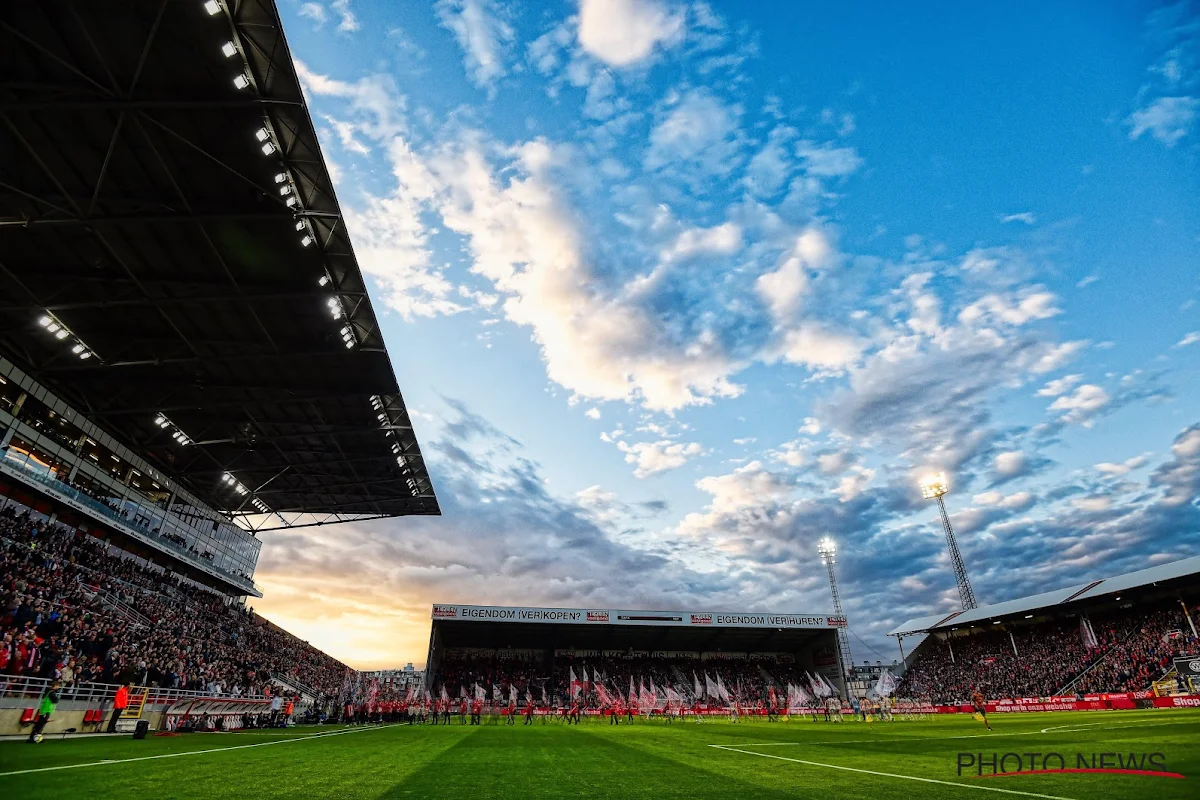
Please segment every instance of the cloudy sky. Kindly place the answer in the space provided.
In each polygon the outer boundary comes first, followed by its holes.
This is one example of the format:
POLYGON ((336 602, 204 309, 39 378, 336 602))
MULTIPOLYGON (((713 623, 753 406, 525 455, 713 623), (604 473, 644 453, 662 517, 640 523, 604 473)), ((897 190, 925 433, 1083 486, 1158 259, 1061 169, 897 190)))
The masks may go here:
POLYGON ((279 0, 291 47, 444 512, 442 517, 267 534, 258 576, 263 613, 359 668, 424 662, 431 602, 825 612, 832 606, 814 542, 832 534, 856 660, 894 656, 889 625, 958 603, 935 508, 919 500, 916 477, 935 467, 951 475, 950 507, 977 597, 992 602, 1197 554, 1200 526, 1200 3, 1026 4, 1019 14, 947 3, 920 15, 892 4, 684 2, 665 0, 438 0, 279 0))

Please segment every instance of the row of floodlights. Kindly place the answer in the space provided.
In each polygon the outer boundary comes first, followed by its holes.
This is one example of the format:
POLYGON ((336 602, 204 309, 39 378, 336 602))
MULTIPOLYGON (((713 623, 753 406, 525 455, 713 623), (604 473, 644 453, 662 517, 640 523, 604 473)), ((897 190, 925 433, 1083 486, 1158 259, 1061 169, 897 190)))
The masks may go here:
MULTIPOLYGON (((273 176, 280 195, 289 209, 297 210, 300 203, 294 182, 285 168, 273 176)), ((264 156, 272 156, 280 150, 268 124, 264 124, 255 131, 254 135, 264 156)), ((302 247, 310 247, 316 240, 307 220, 300 218, 295 223, 296 232, 301 234, 300 243, 302 247)), ((346 325, 340 331, 343 343, 348 350, 353 348, 359 343, 352 326, 346 325)), ((339 320, 346 315, 338 296, 329 297, 328 306, 333 319, 339 320)), ((243 71, 234 77, 233 82, 236 88, 242 90, 250 87, 251 82, 247 71, 243 71)), ((221 0, 207 0, 203 7, 211 17, 220 13, 222 9, 221 0)), ((221 51, 226 58, 232 58, 239 53, 237 45, 231 40, 222 44, 221 51)), ((322 287, 329 283, 329 277, 325 275, 320 278, 319 283, 322 287)))
POLYGON ((39 317, 38 324, 56 339, 70 345, 71 352, 82 360, 90 359, 94 354, 87 346, 64 325, 58 320, 48 314, 39 317))
MULTIPOLYGON (((239 481, 229 472, 224 472, 222 478, 222 482, 226 484, 240 496, 248 495, 250 490, 239 481)), ((250 505, 262 513, 270 513, 270 508, 263 501, 256 497, 251 497, 249 501, 250 505)))
POLYGON ((156 425, 163 430, 172 429, 172 437, 176 442, 182 446, 186 446, 192 443, 192 440, 174 423, 164 414, 160 413, 154 420, 156 425))
MULTIPOLYGON (((385 435, 391 438, 391 451, 396 457, 396 462, 404 475, 411 476, 412 472, 406 458, 403 454, 401 445, 394 439, 395 433, 391 427, 391 421, 385 409, 384 403, 381 397, 373 394, 369 399, 373 409, 377 412, 376 417, 382 427, 385 431, 385 435)), ((410 477, 406 481, 411 493, 415 498, 419 493, 419 489, 414 479, 410 477)))

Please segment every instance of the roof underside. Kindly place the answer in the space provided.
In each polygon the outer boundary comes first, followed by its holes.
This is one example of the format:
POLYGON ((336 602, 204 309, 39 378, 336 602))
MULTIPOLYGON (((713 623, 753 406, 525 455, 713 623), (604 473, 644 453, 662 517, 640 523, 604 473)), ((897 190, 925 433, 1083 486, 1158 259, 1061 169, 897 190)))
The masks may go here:
POLYGON ((207 14, 201 1, 117 0, 84 3, 11 0, 0 15, 0 348, 39 380, 216 509, 244 515, 253 496, 238 496, 221 477, 227 471, 278 515, 249 524, 263 528, 305 520, 440 513, 309 117, 273 1, 230 0, 216 17, 207 14), (47 311, 96 355, 83 362, 37 323, 47 311), (193 442, 182 447, 154 422, 161 412, 193 442), (282 170, 300 203, 289 209, 275 179, 282 170), (278 150, 265 156, 255 131, 265 126, 278 150), (232 79, 244 70, 251 84, 239 91, 232 79), (357 346, 346 348, 342 328, 348 323, 357 346), (238 53, 223 55, 224 42, 233 41, 238 53), (333 318, 330 301, 341 305, 341 319, 333 318), (305 232, 316 242, 301 247, 305 232))
POLYGON ((943 613, 912 619, 891 631, 887 635, 903 635, 918 634, 941 629, 965 627, 1030 613, 1058 610, 1068 606, 1075 608, 1092 603, 1108 601, 1118 592, 1133 591, 1150 588, 1163 589, 1193 586, 1200 582, 1200 556, 1150 567, 1133 572, 1026 597, 984 606, 966 612, 943 613))
POLYGON ((668 651, 731 652, 799 652, 813 644, 836 636, 836 629, 675 626, 593 625, 434 620, 433 628, 440 636, 442 647, 461 647, 543 649, 668 651))

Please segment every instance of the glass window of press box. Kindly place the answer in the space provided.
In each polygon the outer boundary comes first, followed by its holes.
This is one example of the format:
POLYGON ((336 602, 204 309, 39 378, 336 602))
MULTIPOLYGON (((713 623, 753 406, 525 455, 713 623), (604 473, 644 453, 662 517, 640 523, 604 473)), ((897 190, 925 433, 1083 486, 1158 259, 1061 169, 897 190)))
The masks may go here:
POLYGON ((107 509, 110 516, 145 533, 156 536, 194 558, 201 559, 222 570, 247 577, 253 574, 261 544, 256 538, 194 501, 165 480, 154 477, 145 465, 132 463, 105 443, 107 436, 86 433, 80 426, 86 424, 79 414, 28 381, 24 390, 12 374, 0 377, 0 416, 8 440, 2 457, 45 481, 64 483, 107 509), (16 416, 10 425, 8 415, 16 416))

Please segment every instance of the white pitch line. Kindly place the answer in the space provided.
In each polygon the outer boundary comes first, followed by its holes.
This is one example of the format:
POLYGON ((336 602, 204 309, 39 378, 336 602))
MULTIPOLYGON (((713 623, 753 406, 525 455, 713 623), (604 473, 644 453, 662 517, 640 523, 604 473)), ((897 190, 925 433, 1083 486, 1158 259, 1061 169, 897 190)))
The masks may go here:
POLYGON ((1 777, 89 767, 197 755, 234 750, 261 747, 328 737, 393 727, 397 725, 386 725, 373 728, 361 728, 321 733, 306 736, 285 738, 273 741, 181 752, 112 760, 103 760, 99 761, 20 770, 0 773, 1 777))
POLYGON ((925 783, 952 786, 969 790, 988 791, 1020 796, 1040 798, 1044 800, 1073 800, 1065 797, 1012 790, 989 786, 969 784, 865 769, 785 757, 715 744, 708 746, 720 749, 806 765, 870 775, 894 778, 925 783))
MULTIPOLYGON (((883 738, 813 742, 804 741, 798 742, 775 742, 771 743, 753 742, 740 743, 741 745, 754 747, 775 746, 829 745, 857 743, 898 743, 922 741, 940 741, 979 738, 988 738, 1037 735, 1046 731, 1030 731, 1028 732, 1015 732, 933 737, 912 737, 892 739, 883 738)), ((716 744, 710 746, 721 746, 716 744)))

